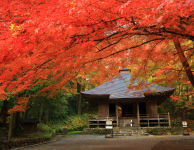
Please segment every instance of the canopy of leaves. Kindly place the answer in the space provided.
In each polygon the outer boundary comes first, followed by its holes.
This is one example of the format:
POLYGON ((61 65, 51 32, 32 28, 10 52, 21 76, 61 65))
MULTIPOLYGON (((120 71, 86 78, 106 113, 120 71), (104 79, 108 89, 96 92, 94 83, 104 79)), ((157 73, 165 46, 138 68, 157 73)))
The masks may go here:
POLYGON ((46 88, 47 91, 51 88, 58 89, 64 89, 64 84, 78 77, 87 78, 97 82, 101 82, 115 74, 118 70, 118 66, 125 67, 130 66, 134 71, 135 77, 146 73, 148 77, 152 77, 150 80, 164 81, 164 73, 169 81, 173 79, 178 78, 186 82, 188 81, 179 62, 179 58, 173 42, 176 37, 180 42, 188 63, 185 71, 190 70, 190 76, 189 80, 191 81, 193 77, 191 70, 193 54, 193 10, 194 2, 191 0, 143 0, 145 1, 133 0, 61 0, 0 0, 0 92, 0 99, 5 100, 8 92, 15 94, 28 89, 45 80, 54 80, 55 84, 46 88), (87 72, 92 72, 90 77, 87 72), (109 72, 108 76, 105 72, 109 72))

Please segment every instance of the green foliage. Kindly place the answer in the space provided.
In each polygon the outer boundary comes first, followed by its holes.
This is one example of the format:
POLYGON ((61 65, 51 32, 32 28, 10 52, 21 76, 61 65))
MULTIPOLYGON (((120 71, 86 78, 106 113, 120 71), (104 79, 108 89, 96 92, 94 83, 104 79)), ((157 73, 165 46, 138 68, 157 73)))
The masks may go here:
POLYGON ((89 134, 100 135, 104 135, 110 132, 110 131, 104 128, 87 128, 85 129, 84 130, 84 134, 89 134))
POLYGON ((37 125, 38 130, 42 132, 51 132, 52 134, 53 130, 53 129, 46 124, 40 123, 37 125))
POLYGON ((31 119, 35 119, 34 118, 38 120, 40 119, 44 122, 48 121, 51 122, 61 122, 66 119, 70 115, 75 114, 76 104, 76 98, 74 95, 66 96, 64 93, 64 91, 58 91, 58 93, 54 96, 52 98, 44 96, 36 96, 31 98, 29 103, 30 109, 28 109, 27 118, 31 119), (42 115, 41 113, 42 110, 42 115), (46 117, 47 114, 47 119, 46 117))
POLYGON ((39 123, 37 127, 38 131, 32 136, 37 137, 51 138, 55 133, 55 130, 48 126, 48 125, 41 123, 40 124, 39 123))
POLYGON ((69 117, 65 123, 66 125, 65 126, 67 130, 82 130, 87 127, 88 123, 88 114, 84 114, 82 115, 77 115, 69 117))
POLYGON ((171 125, 174 127, 182 127, 182 121, 179 119, 174 119, 171 121, 171 125))
POLYGON ((182 134, 182 128, 178 127, 173 127, 171 128, 153 128, 147 129, 147 132, 152 135, 178 135, 182 134))
POLYGON ((47 126, 47 124, 39 123, 37 127, 38 131, 39 132, 36 132, 34 136, 40 137, 43 138, 50 138, 56 134, 61 133, 65 134, 64 133, 65 129, 64 122, 63 124, 61 123, 53 124, 49 123, 47 126))
POLYGON ((56 133, 64 133, 62 134, 66 133, 66 131, 64 122, 51 122, 49 123, 49 127, 50 127, 55 130, 56 133))
POLYGON ((52 133, 48 132, 35 132, 37 133, 33 135, 32 138, 46 138, 51 139, 53 135, 52 133))
POLYGON ((188 122, 188 127, 192 129, 194 132, 194 120, 190 120, 186 121, 188 122))
POLYGON ((181 99, 180 98, 180 103, 178 99, 178 101, 172 101, 170 98, 168 99, 162 103, 159 107, 159 113, 165 113, 169 112, 172 118, 176 119, 183 120, 187 119, 194 120, 194 115, 193 117, 194 111, 194 109, 188 109, 185 107, 183 106, 185 105, 184 102, 187 102, 181 99))

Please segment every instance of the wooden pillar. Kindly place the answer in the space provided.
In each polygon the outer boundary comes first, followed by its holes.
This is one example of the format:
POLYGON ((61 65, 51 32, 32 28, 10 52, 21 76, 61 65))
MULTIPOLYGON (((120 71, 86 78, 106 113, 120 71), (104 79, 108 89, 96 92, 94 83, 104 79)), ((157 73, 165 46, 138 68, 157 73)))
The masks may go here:
POLYGON ((140 125, 140 120, 139 107, 139 102, 135 103, 137 104, 137 121, 139 127, 140 125))
POLYGON ((158 113, 158 125, 160 128, 160 118, 158 113))
POLYGON ((119 127, 119 122, 118 109, 118 105, 116 103, 116 115, 117 127, 119 127))
POLYGON ((169 127, 171 127, 171 122, 170 117, 170 113, 168 111, 168 117, 169 127))

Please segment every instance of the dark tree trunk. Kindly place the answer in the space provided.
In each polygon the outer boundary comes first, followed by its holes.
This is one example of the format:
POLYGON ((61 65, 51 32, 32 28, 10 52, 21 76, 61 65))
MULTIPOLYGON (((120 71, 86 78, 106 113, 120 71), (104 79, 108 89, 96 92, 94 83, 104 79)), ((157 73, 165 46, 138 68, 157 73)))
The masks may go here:
MULTIPOLYGON (((21 112, 16 112, 15 115, 15 121, 14 125, 15 123, 14 127, 14 131, 19 130, 17 129, 21 129, 21 120, 22 122, 21 117, 21 112)), ((14 132, 14 134, 15 134, 15 133, 14 132)))
POLYGON ((7 119, 8 113, 7 115, 8 109, 8 102, 6 99, 4 102, 3 100, 3 105, 1 110, 0 117, 2 119, 0 119, 4 125, 5 123, 6 125, 7 119))
POLYGON ((49 112, 48 108, 47 108, 44 113, 44 120, 46 124, 48 124, 49 118, 49 112))
POLYGON ((39 119, 39 123, 43 122, 42 121, 43 109, 43 103, 41 102, 40 106, 39 119))
POLYGON ((185 108, 183 108, 182 113, 182 120, 186 120, 187 118, 187 109, 185 108))
POLYGON ((81 91, 81 84, 77 82, 77 94, 78 92, 77 101, 77 109, 78 115, 81 115, 81 111, 83 110, 81 110, 82 104, 82 98, 80 93, 81 91))
POLYGON ((191 68, 188 62, 186 56, 185 58, 184 52, 182 48, 178 39, 179 38, 175 38, 173 39, 175 47, 178 53, 179 58, 183 66, 187 76, 193 87, 194 87, 194 76, 191 70, 191 68))
POLYGON ((10 140, 13 136, 14 133, 13 133, 15 126, 15 113, 12 113, 10 116, 9 126, 8 135, 8 141, 10 141, 10 140))

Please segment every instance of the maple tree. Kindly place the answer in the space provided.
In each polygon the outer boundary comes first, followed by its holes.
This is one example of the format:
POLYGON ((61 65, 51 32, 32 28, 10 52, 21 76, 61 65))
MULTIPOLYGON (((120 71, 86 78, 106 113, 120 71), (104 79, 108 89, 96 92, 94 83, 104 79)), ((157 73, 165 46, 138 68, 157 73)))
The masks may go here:
MULTIPOLYGON (((134 68, 134 76, 141 75, 162 78, 159 81, 165 80, 160 76, 166 73, 169 80, 176 78, 184 78, 184 82, 190 81, 190 83, 194 88, 194 77, 192 69, 194 31, 193 30, 193 0, 146 0, 142 1, 136 0, 57 0, 0 0, 0 91, 0 99, 5 100, 9 92, 15 94, 28 89, 46 80, 55 80, 56 82, 43 90, 64 88, 64 84, 74 79, 79 76, 86 77, 86 72, 109 72, 109 75, 101 73, 93 75, 91 80, 105 80, 104 76, 109 77, 116 74, 116 69, 118 72, 118 66, 126 67, 128 65, 134 68), (187 78, 182 77, 177 72, 186 73, 187 78), (180 63, 183 65, 184 72, 182 70, 180 63), (156 69, 151 72, 150 69, 156 69)), ((18 112, 24 109, 16 107, 18 112)))

